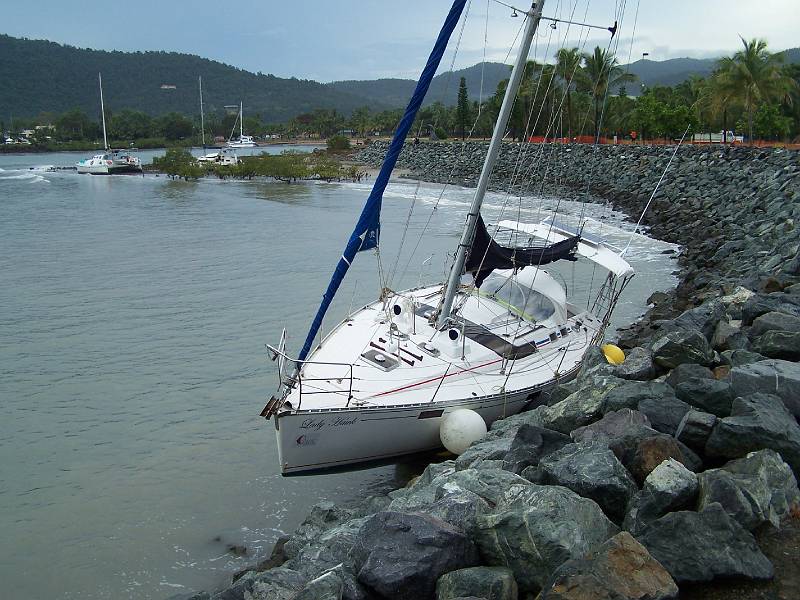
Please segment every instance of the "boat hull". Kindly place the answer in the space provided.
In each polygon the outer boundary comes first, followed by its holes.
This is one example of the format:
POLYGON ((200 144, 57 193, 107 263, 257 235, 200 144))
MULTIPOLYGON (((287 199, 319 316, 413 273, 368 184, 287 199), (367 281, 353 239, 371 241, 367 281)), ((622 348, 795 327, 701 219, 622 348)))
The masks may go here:
POLYGON ((143 172, 141 166, 134 164, 114 164, 110 165, 104 164, 88 164, 80 161, 76 166, 77 174, 105 175, 124 174, 138 174, 143 172))
MULTIPOLYGON (((516 414, 528 405, 534 403, 540 394, 555 385, 555 380, 542 385, 508 394, 443 402, 435 402, 401 406, 296 411, 279 413, 275 420, 280 466, 283 475, 288 475, 312 472, 434 450, 442 447, 439 433, 442 422, 450 412, 460 409, 474 410, 482 416, 488 427, 496 420, 516 414)), ((575 373, 569 373, 559 380, 564 381, 573 377, 575 373)))

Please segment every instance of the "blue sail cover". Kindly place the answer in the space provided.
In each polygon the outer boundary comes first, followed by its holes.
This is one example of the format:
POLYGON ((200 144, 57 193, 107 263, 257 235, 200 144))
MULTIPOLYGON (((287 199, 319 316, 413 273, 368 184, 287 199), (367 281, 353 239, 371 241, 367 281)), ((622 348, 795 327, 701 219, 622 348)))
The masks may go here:
POLYGON ((298 357, 299 362, 305 360, 309 353, 324 316, 353 260, 357 252, 374 248, 378 245, 380 232, 380 214, 383 194, 410 129, 437 69, 451 35, 462 13, 466 0, 454 0, 450 10, 403 116, 397 128, 371 192, 366 202, 356 226, 338 263, 298 357))

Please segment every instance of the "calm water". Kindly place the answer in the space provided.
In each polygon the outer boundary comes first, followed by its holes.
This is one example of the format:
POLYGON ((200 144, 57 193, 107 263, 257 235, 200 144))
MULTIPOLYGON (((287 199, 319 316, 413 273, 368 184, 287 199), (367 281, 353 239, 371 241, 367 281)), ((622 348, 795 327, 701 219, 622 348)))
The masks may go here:
MULTIPOLYGON (((296 351, 371 184, 282 184, 270 182, 175 182, 155 176, 102 177, 28 170, 35 165, 72 165, 82 154, 0 156, 0 575, 4 598, 161 598, 184 590, 217 587, 235 570, 265 555, 279 534, 293 529, 313 504, 323 499, 350 501, 405 480, 411 467, 403 464, 343 474, 284 479, 278 473, 273 426, 257 416, 277 381, 263 344, 276 341, 284 324, 289 329, 289 349, 296 351), (240 559, 225 552, 227 542, 246 545, 251 555, 240 559)), ((407 182, 392 183, 384 203, 381 259, 396 288, 442 278, 448 252, 454 250, 470 190, 450 189, 433 212, 441 187, 407 182), (394 260, 407 220, 409 228, 397 268, 394 260), (412 258, 408 258, 428 220, 427 232, 412 258)), ((638 273, 617 313, 617 323, 629 322, 645 310, 643 301, 652 291, 674 285, 667 244, 636 236, 629 255, 638 273)), ((333 325, 353 303, 369 302, 378 292, 375 254, 363 252, 353 266, 325 325, 333 325)), ((590 213, 611 237, 624 243, 619 216, 592 205, 590 213)), ((570 287, 580 288, 581 267, 566 266, 563 275, 570 287)), ((485 215, 495 221, 505 198, 490 196, 485 215)))

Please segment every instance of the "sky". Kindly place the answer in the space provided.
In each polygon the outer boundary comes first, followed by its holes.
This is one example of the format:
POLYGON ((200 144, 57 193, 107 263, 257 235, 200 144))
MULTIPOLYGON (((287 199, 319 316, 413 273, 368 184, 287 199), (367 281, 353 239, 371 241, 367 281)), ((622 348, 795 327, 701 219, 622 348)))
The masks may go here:
MULTIPOLYGON (((120 51, 163 50, 195 54, 251 71, 325 82, 350 79, 417 78, 450 5, 450 0, 211 0, 135 0, 95 4, 54 0, 31 0, 24 2, 4 0, 0 32, 17 37, 45 39, 78 47, 120 51)), ((614 42, 621 64, 640 59, 645 51, 651 61, 682 57, 708 58, 733 53, 742 45, 739 36, 766 38, 772 51, 800 46, 800 0, 562 0, 547 0, 543 14, 607 27, 620 20, 619 39, 614 42)), ((511 10, 495 0, 468 0, 469 13, 459 40, 457 28, 442 64, 462 68, 484 60, 510 62, 509 48, 523 20, 511 17, 511 10)), ((531 55, 541 60, 551 56, 562 44, 587 49, 610 44, 608 33, 558 22, 555 29, 542 27, 531 55)), ((503 0, 505 4, 527 9, 531 0, 503 0)))

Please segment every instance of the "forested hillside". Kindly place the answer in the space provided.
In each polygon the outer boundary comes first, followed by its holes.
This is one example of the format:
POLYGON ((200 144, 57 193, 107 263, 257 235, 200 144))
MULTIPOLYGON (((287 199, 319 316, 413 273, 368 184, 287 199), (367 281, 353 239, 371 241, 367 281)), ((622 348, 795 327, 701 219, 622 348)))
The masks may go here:
POLYGON ((155 115, 176 112, 194 114, 199 112, 198 76, 202 76, 205 102, 208 111, 221 110, 224 105, 244 103, 246 113, 257 114, 266 122, 282 122, 304 112, 325 108, 347 113, 366 103, 364 99, 314 81, 279 78, 271 75, 255 74, 227 65, 192 55, 162 52, 111 52, 76 48, 47 41, 20 39, 0 34, 0 112, 5 119, 9 114, 29 118, 43 112, 63 112, 76 106, 92 116, 99 113, 97 74, 102 71, 106 107, 112 112, 127 108, 155 115), (162 85, 175 86, 174 89, 162 89, 162 85))

